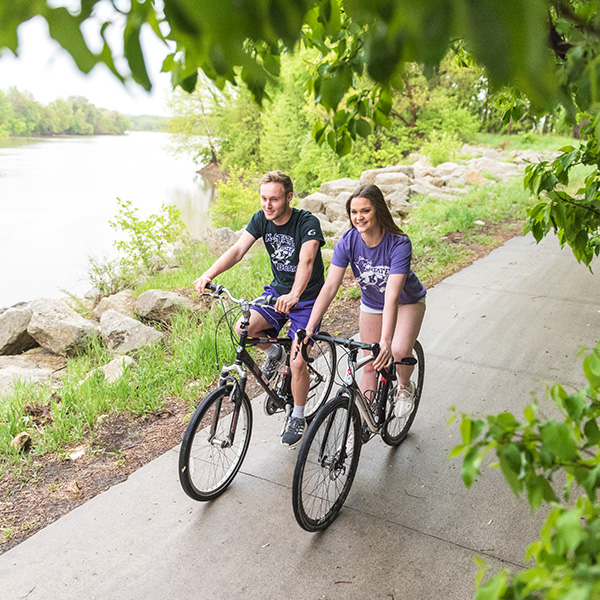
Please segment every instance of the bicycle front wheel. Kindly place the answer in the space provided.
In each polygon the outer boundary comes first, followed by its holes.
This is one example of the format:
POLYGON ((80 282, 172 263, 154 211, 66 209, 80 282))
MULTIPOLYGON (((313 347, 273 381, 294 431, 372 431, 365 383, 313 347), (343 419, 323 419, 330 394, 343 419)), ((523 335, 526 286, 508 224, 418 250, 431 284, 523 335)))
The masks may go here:
POLYGON ((393 403, 394 399, 388 399, 386 409, 386 415, 390 414, 386 423, 385 423, 381 433, 383 441, 390 446, 397 446, 402 443, 407 436, 416 416, 421 397, 424 379, 425 367, 424 353, 420 342, 416 340, 413 351, 413 356, 417 361, 411 376, 415 391, 413 403, 413 409, 411 413, 403 417, 396 417, 393 413, 393 403))
POLYGON ((236 413, 232 395, 234 388, 230 384, 218 388, 209 394, 197 408, 185 432, 179 455, 179 475, 181 484, 187 495, 196 500, 203 501, 212 500, 225 491, 238 472, 244 459, 249 445, 252 427, 252 412, 250 402, 246 394, 242 396, 240 408, 236 413), (237 422, 232 443, 229 439, 232 422, 237 413, 237 422))
POLYGON ((320 410, 308 428, 299 453, 293 477, 292 496, 294 513, 299 526, 308 531, 316 531, 326 528, 337 516, 343 505, 350 490, 357 468, 362 444, 360 439, 361 423, 358 409, 353 405, 348 436, 344 439, 350 401, 347 394, 340 393, 320 410))
POLYGON ((310 421, 325 402, 329 396, 334 382, 335 373, 337 364, 336 359, 336 349, 334 343, 326 340, 316 340, 311 351, 311 356, 314 360, 308 366, 310 380, 309 389, 305 410, 305 420, 310 421))

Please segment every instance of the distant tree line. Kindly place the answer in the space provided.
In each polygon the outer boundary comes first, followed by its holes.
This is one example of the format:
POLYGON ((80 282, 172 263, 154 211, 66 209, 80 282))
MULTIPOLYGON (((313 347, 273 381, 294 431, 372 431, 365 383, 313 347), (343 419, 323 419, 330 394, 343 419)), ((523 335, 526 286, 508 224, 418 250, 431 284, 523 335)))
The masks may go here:
POLYGON ((164 117, 153 115, 126 115, 129 122, 129 131, 169 131, 168 124, 169 119, 164 117))
POLYGON ((129 120, 119 112, 98 108, 82 96, 72 96, 65 100, 59 98, 44 106, 37 102, 29 92, 22 92, 12 86, 7 92, 0 91, 0 137, 19 136, 84 135, 112 135, 123 134, 130 128, 129 120))

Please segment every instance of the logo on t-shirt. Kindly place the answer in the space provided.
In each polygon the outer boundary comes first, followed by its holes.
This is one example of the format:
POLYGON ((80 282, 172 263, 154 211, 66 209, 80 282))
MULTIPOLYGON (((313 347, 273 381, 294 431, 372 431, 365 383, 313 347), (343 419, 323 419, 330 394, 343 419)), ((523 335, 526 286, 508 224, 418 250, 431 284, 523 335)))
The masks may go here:
POLYGON ((356 265, 360 273, 357 277, 357 281, 361 287, 374 287, 381 293, 385 292, 386 286, 390 271, 390 267, 386 265, 373 265, 371 261, 359 255, 356 265))
POLYGON ((317 233, 316 229, 310 229, 312 230, 308 231, 307 236, 313 236, 317 235, 317 233))
POLYGON ((277 234, 267 233, 264 237, 265 243, 269 243, 273 249, 270 253, 273 263, 278 271, 296 271, 296 266, 290 264, 295 250, 294 238, 284 234, 277 234))

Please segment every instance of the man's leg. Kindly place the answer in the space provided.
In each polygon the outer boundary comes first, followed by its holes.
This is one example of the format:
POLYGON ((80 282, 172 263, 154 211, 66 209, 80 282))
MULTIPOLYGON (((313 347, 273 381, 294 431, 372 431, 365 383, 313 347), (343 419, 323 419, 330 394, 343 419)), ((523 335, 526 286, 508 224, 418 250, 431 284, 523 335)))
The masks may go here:
POLYGON ((291 324, 290 335, 295 339, 292 345, 290 365, 292 376, 291 388, 294 401, 294 408, 286 424, 282 437, 282 444, 291 447, 296 446, 301 440, 306 427, 304 412, 310 385, 310 378, 307 365, 303 358, 296 336, 298 330, 306 327, 315 301, 299 303, 289 314, 291 324))

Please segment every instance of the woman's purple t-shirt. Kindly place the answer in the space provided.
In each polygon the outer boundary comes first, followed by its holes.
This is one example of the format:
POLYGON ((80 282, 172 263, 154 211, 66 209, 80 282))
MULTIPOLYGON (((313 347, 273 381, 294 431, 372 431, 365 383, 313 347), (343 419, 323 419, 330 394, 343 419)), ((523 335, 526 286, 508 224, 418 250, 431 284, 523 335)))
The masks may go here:
POLYGON ((426 295, 426 290, 410 267, 412 250, 412 244, 407 236, 393 234, 386 231, 380 243, 372 248, 366 245, 357 229, 353 227, 345 232, 335 246, 331 264, 345 269, 350 263, 354 275, 360 286, 362 303, 369 308, 381 310, 384 305, 385 290, 389 274, 407 274, 405 284, 399 299, 399 304, 412 304, 417 302, 426 295))

